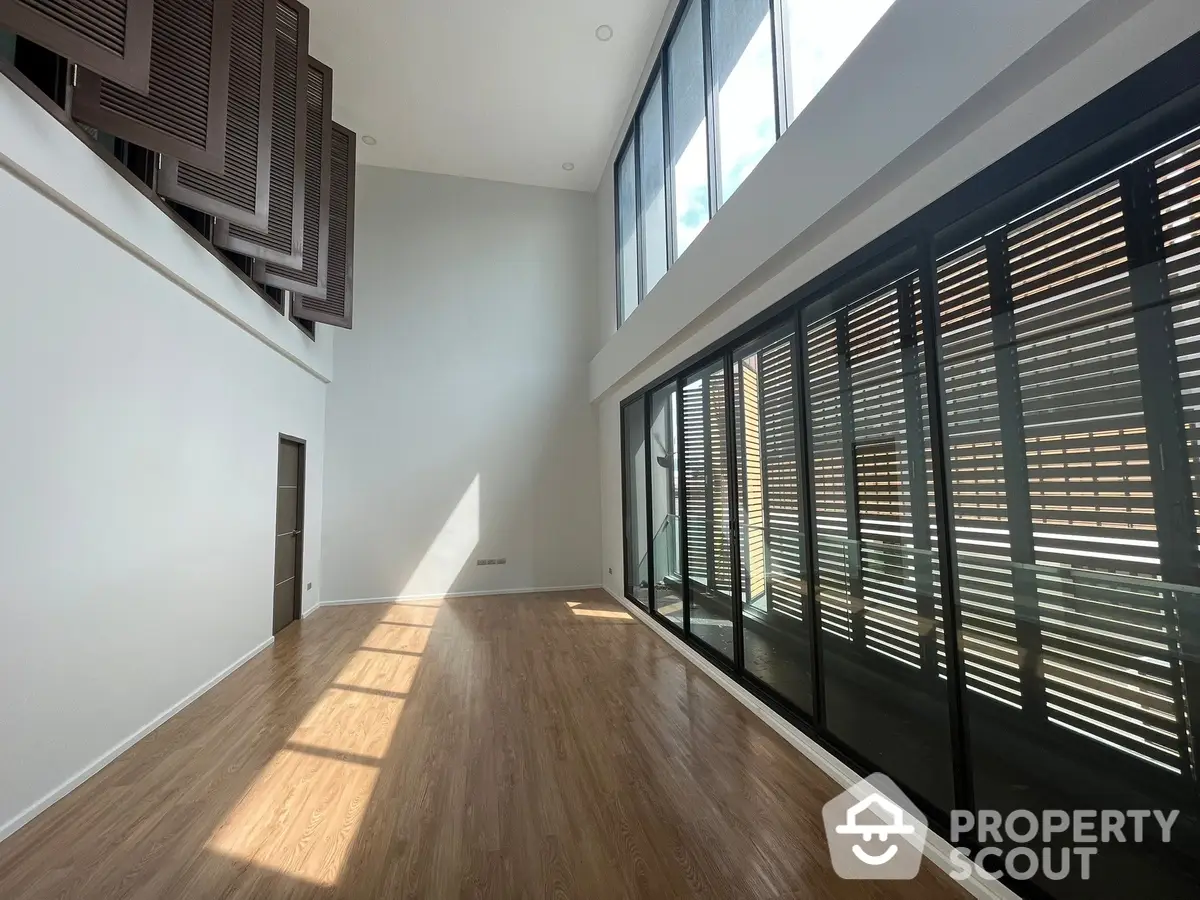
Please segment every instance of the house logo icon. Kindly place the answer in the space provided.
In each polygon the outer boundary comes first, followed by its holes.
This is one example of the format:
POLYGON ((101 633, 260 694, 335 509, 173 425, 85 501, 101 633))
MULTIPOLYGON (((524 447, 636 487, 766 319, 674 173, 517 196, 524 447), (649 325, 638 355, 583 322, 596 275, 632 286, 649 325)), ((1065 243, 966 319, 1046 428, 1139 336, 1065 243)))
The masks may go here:
POLYGON ((848 879, 902 880, 914 878, 919 871, 927 832, 927 820, 888 777, 877 774, 859 782, 830 801, 822 809, 833 867, 840 877, 848 879))

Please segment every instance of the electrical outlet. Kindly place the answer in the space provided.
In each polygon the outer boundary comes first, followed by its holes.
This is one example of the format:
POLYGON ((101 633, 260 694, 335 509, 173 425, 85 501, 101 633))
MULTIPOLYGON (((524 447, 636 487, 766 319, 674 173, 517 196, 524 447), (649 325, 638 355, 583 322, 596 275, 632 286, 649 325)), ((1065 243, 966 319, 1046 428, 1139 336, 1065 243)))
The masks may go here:
POLYGON ((608 574, 611 575, 613 574, 613 570, 612 567, 609 567, 608 570, 608 574))
MULTIPOLYGON (((311 590, 313 586, 313 585, 311 582, 307 583, 306 590, 311 590)), ((611 569, 610 572, 611 574, 611 569)))

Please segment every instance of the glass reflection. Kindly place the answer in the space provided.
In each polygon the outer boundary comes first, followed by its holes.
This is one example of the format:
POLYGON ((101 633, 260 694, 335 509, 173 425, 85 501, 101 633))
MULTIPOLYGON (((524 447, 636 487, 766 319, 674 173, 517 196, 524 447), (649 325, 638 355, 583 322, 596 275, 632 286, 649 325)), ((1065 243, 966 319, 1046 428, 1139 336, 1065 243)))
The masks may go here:
POLYGON ((812 659, 807 604, 807 574, 803 506, 797 442, 795 335, 791 327, 757 340, 734 352, 736 455, 739 500, 738 511, 742 574, 742 622, 745 670, 803 710, 812 711, 811 665, 812 659))
POLYGON ((680 519, 678 513, 681 489, 678 447, 678 398, 675 385, 671 384, 652 395, 649 463, 651 473, 652 543, 654 580, 652 597, 653 609, 682 629, 684 622, 682 596, 681 539, 680 519))
POLYGON ((727 438, 725 379, 723 362, 718 361, 685 379, 682 405, 688 540, 687 553, 689 584, 688 600, 691 634, 732 662, 734 655, 733 618, 733 581, 727 438))

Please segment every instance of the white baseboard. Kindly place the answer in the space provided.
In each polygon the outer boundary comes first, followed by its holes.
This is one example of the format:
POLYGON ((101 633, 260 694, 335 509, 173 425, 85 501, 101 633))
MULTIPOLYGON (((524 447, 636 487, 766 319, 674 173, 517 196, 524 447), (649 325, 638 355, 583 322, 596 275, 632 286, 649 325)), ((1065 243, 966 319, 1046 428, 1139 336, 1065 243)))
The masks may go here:
POLYGON ((461 591, 445 593, 417 594, 392 597, 364 598, 340 600, 323 600, 320 606, 332 606, 413 602, 460 597, 471 597, 494 596, 537 593, 552 593, 602 589, 600 584, 590 584, 555 587, 514 588, 484 591, 461 591))
POLYGON ((271 637, 261 643, 137 731, 126 738, 11 819, 0 826, 0 842, 10 836, 42 812, 93 776, 128 749, 219 683, 255 656, 274 643, 275 638, 271 637))
POLYGON ((306 619, 319 609, 323 604, 323 603, 319 601, 305 611, 302 611, 301 620, 306 619))
MULTIPOLYGON (((790 723, 694 649, 626 598, 605 587, 606 592, 689 661, 699 668, 732 696, 762 720, 843 788, 849 788, 861 781, 861 776, 822 745, 790 723)), ((960 882, 967 891, 980 900, 1019 900, 1018 896, 1002 884, 974 876, 960 882)), ((952 847, 948 841, 929 830, 923 851, 926 858, 948 874, 955 871, 950 861, 952 847)))

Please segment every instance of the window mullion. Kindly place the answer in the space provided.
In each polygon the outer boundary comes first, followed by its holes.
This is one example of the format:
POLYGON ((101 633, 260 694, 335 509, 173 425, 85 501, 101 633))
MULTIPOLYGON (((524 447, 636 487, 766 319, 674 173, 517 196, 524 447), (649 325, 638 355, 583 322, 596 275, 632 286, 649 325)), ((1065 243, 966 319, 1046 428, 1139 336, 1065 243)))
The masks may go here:
POLYGON ((800 510, 804 541, 803 551, 806 571, 805 585, 806 623, 808 627, 811 658, 812 714, 814 722, 821 726, 825 723, 824 685, 819 599, 817 591, 818 562, 816 545, 817 537, 814 503, 816 493, 808 402, 807 349, 805 345, 804 319, 801 310, 798 306, 794 314, 795 344, 793 350, 793 369, 795 373, 794 422, 798 462, 801 468, 798 472, 798 485, 802 485, 800 510))
POLYGON ((632 148, 634 164, 634 220, 637 250, 637 306, 641 303, 645 296, 645 263, 646 257, 642 189, 642 173, 640 107, 635 116, 633 127, 633 143, 632 148))
POLYGON ((720 180, 720 158, 717 137, 719 133, 717 120, 718 116, 716 96, 711 22, 712 10, 711 0, 700 0, 702 7, 703 61, 707 132, 709 181, 709 211, 710 219, 715 215, 720 206, 721 187, 720 180))
POLYGON ((772 23, 774 83, 775 89, 776 131, 776 141, 780 138, 789 124, 789 62, 786 39, 788 26, 787 17, 787 0, 770 0, 772 23))
POLYGON ((726 482, 728 494, 726 524, 730 571, 731 612, 734 644, 733 663, 736 672, 742 673, 744 669, 744 653, 742 627, 743 580, 739 516, 738 455, 735 420, 735 387, 733 373, 732 352, 728 350, 724 353, 725 433, 726 452, 724 462, 726 469, 726 482))
POLYGON ((669 270, 676 258, 677 241, 674 190, 674 154, 672 144, 672 132, 671 87, 669 73, 669 56, 670 50, 669 45, 664 48, 659 64, 663 110, 662 115, 663 131, 664 213, 667 243, 666 269, 669 270))
POLYGON ((926 244, 921 255, 920 274, 920 296, 923 327, 923 352, 927 382, 935 524, 938 541, 938 562, 942 600, 944 640, 947 668, 947 684, 955 808, 975 811, 974 782, 967 715, 966 676, 961 642, 957 554, 951 493, 952 473, 943 396, 941 346, 941 323, 938 311, 936 264, 932 248, 926 244))

